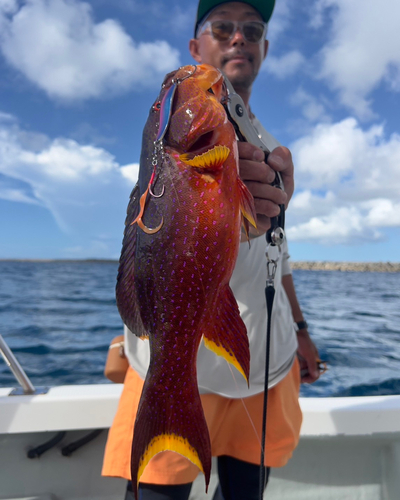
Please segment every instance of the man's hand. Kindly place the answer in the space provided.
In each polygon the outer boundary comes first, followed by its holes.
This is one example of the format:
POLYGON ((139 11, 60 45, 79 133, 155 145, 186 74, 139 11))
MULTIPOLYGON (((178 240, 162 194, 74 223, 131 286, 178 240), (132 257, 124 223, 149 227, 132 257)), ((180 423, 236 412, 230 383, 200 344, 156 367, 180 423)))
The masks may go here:
POLYGON ((251 229, 251 234, 257 236, 265 233, 270 228, 270 218, 279 215, 280 211, 279 205, 283 204, 287 207, 294 190, 294 182, 293 175, 294 171, 292 159, 290 151, 284 147, 275 148, 269 155, 266 164, 264 160, 265 156, 263 151, 250 143, 242 142, 238 142, 239 158, 239 171, 242 179, 254 198, 257 217, 257 230, 251 229), (285 192, 271 185, 275 178, 275 172, 279 171, 281 174, 285 189, 285 192))
POLYGON ((307 330, 305 329, 297 331, 298 347, 298 351, 297 351, 300 364, 300 369, 306 373, 301 379, 301 383, 313 383, 318 379, 320 374, 317 365, 317 359, 319 359, 318 351, 315 345, 311 339, 307 330))

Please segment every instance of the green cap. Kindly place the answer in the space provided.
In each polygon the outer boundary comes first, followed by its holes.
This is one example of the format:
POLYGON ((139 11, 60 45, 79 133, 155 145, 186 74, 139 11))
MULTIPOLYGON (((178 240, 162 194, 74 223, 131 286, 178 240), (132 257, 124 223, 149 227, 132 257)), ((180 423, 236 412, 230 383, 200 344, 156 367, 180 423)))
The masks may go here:
MULTIPOLYGON (((268 23, 272 15, 273 10, 275 5, 275 0, 232 0, 235 1, 239 1, 247 4, 251 6, 259 12, 264 22, 268 23)), ((233 1, 231 0, 199 0, 195 28, 195 37, 198 27, 205 17, 209 14, 211 10, 220 5, 226 3, 233 1)))

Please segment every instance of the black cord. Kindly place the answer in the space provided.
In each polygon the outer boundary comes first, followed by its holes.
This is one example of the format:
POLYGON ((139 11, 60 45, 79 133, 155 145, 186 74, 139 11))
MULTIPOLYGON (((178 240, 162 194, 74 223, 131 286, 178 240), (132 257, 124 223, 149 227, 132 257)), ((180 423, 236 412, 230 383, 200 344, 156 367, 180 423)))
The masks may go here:
POLYGON ((65 431, 59 431, 53 438, 46 442, 32 449, 27 452, 27 457, 31 459, 37 458, 47 451, 52 448, 56 445, 65 437, 66 433, 65 431))
POLYGON ((269 376, 270 347, 271 333, 271 319, 272 307, 275 293, 275 289, 273 285, 273 281, 267 283, 265 291, 267 310, 267 328, 266 351, 265 376, 264 383, 263 421, 262 426, 261 451, 260 465, 259 488, 259 500, 263 500, 263 496, 266 482, 264 462, 265 454, 266 429, 267 423, 268 386, 269 376))
POLYGON ((88 443, 94 439, 103 432, 103 429, 98 429, 89 433, 80 439, 70 443, 62 448, 61 452, 63 456, 69 456, 75 451, 81 447, 88 443))

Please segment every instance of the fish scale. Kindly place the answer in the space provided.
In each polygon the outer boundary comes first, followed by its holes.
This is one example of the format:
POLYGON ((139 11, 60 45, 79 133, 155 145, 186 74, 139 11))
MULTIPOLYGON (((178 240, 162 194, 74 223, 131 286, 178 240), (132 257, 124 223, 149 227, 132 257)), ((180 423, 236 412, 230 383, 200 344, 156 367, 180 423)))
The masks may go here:
POLYGON ((201 65, 193 72, 192 66, 182 68, 166 78, 164 87, 151 110, 144 130, 139 179, 129 202, 117 283, 117 304, 124 323, 138 336, 148 338, 150 343, 150 362, 136 416, 131 459, 132 482, 135 490, 146 466, 154 455, 165 450, 176 451, 195 463, 204 474, 208 486, 211 464, 211 446, 197 385, 196 366, 197 351, 202 337, 206 346, 231 363, 249 380, 249 348, 245 325, 240 317, 238 306, 229 287, 229 281, 237 258, 243 214, 254 222, 255 214, 253 199, 238 176, 238 157, 235 133, 219 100, 222 95, 222 74, 212 66, 201 65), (169 124, 165 124, 165 106, 171 108, 169 124), (155 139, 162 135, 162 145, 155 139), (166 128, 160 133, 160 122, 166 128))

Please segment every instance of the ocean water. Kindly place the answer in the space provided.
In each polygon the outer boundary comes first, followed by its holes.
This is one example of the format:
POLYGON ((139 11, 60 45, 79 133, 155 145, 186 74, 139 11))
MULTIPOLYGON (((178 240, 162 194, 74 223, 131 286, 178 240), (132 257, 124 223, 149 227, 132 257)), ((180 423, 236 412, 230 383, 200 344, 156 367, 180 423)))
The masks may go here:
MULTIPOLYGON (((117 263, 83 262, 4 262, 0 263, 0 332, 36 387, 69 384, 86 384, 109 383, 103 374, 109 343, 112 338, 122 333, 122 323, 115 303, 115 289, 117 263)), ((307 397, 400 394, 400 274, 296 270, 293 274, 300 303, 321 356, 328 364, 329 369, 315 384, 302 386, 301 395, 307 397)), ((17 386, 16 382, 0 356, 0 387, 17 386)))

